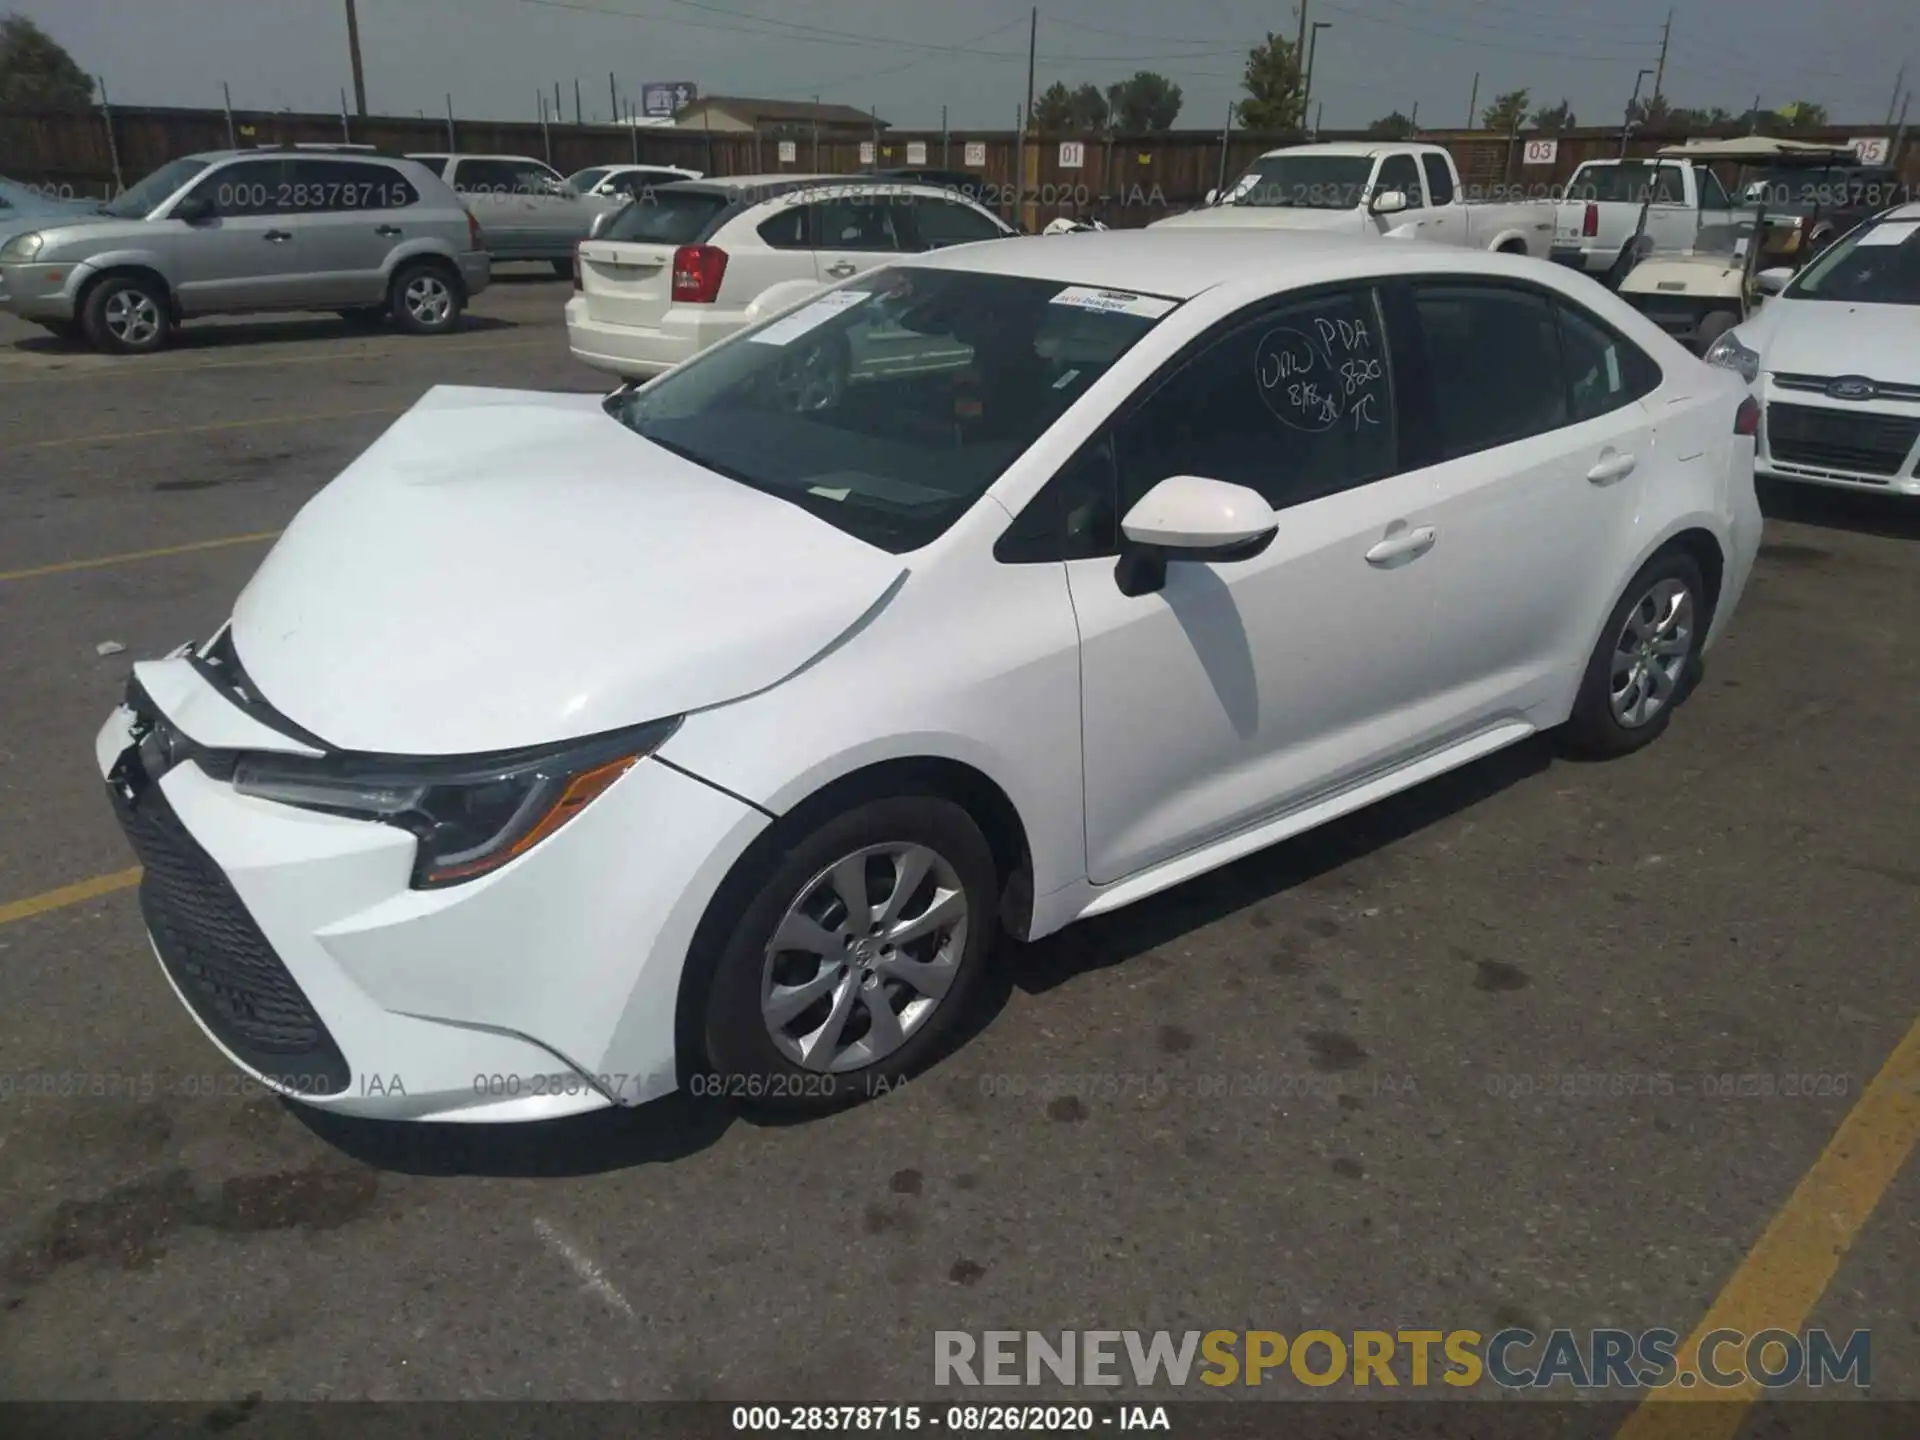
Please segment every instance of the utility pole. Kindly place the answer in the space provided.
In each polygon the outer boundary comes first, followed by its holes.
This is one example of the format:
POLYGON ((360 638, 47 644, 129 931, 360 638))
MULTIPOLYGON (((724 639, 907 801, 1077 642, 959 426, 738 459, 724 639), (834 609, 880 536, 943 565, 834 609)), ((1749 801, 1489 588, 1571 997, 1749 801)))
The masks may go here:
POLYGON ((584 124, 580 86, 577 76, 574 82, 574 90, 576 106, 576 127, 584 124))
POLYGON ((563 123, 563 114, 561 96, 561 83, 556 79, 554 86, 553 123, 557 125, 563 123))
POLYGON ((364 118, 367 112, 361 49, 356 7, 356 0, 345 0, 345 7, 352 76, 357 113, 364 118))
MULTIPOLYGON (((1300 84, 1304 79, 1303 66, 1308 39, 1308 0, 1299 0, 1299 17, 1294 56, 1296 68, 1296 90, 1300 90, 1300 84)), ((1301 96, 1301 110, 1299 118, 1299 127, 1304 130, 1306 123, 1306 100, 1303 90, 1301 96)))
POLYGON ((1626 158, 1631 133, 1635 126, 1634 113, 1637 106, 1642 83, 1653 71, 1643 68, 1637 73, 1631 97, 1623 118, 1619 155, 1622 159, 1626 158))
POLYGON ((228 149, 237 149, 234 120, 232 110, 230 88, 228 83, 223 81, 223 91, 228 149))
POLYGON ((1749 135, 1758 134, 1760 115, 1761 95, 1757 93, 1749 112, 1749 135))
POLYGON ((616 124, 620 123, 622 116, 614 73, 610 71, 609 76, 610 110, 610 120, 616 124))
POLYGON ((1470 130, 1474 128, 1477 111, 1477 96, 1480 79, 1480 74, 1476 71, 1473 80, 1466 128, 1470 130))
MULTIPOLYGON (((1302 90, 1302 123, 1304 128, 1308 106, 1311 102, 1314 59, 1317 49, 1318 34, 1325 29, 1332 28, 1332 22, 1313 22, 1310 28, 1305 72, 1302 90)), ((1316 118, 1313 134, 1316 141, 1318 136, 1318 123, 1316 118)))
POLYGON ((1653 103, 1657 104, 1661 100, 1663 92, 1662 87, 1673 17, 1673 10, 1669 8, 1663 28, 1663 36, 1654 76, 1654 86, 1652 94, 1653 103))
POLYGON ((1898 117, 1898 127, 1889 149, 1888 165, 1897 169, 1900 163, 1903 146, 1906 135, 1908 110, 1912 97, 1912 92, 1909 88, 1902 101, 1898 117))
POLYGON ((1893 124, 1895 116, 1895 108, 1900 103, 1907 66, 1903 63, 1899 70, 1889 103, 1886 122, 1889 126, 1893 124))
POLYGON ((1019 142, 1015 183, 1016 207, 1015 217, 1017 229, 1026 230, 1025 183, 1026 129, 1032 123, 1035 62, 1037 43, 1037 5, 1030 10, 1029 67, 1022 126, 1019 132, 1019 142))
POLYGON ((819 117, 820 97, 816 95, 813 101, 811 138, 812 142, 812 167, 815 173, 819 173, 820 165, 819 142, 819 117))
POLYGON ((1409 118, 1409 123, 1413 136, 1417 138, 1419 132, 1418 117, 1419 104, 1417 100, 1412 107, 1412 112, 1409 118))
POLYGON ((948 106, 942 105, 942 135, 943 139, 942 158, 943 169, 950 165, 950 134, 948 122, 948 106))

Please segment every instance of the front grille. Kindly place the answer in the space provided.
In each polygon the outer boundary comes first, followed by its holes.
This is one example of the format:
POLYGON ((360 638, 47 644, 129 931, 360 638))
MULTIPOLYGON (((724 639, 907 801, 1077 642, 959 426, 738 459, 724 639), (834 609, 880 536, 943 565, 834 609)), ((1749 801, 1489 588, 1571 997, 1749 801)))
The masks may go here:
MULTIPOLYGON (((1830 384, 1840 377, 1792 372, 1774 372, 1769 376, 1773 385, 1781 389, 1817 393, 1824 393, 1830 384)), ((1874 380, 1875 398, 1905 401, 1920 401, 1920 384, 1896 384, 1874 380)))
POLYGON ((107 786, 116 812, 144 870, 140 890, 141 909, 162 963, 197 1015, 213 1034, 249 1067, 294 1091, 318 1095, 335 1094, 348 1086, 349 1070, 334 1040, 220 868, 186 831, 156 783, 147 780, 135 751, 129 751, 107 786))
POLYGON ((1775 403, 1767 407, 1766 429, 1769 454, 1782 463, 1824 470, 1848 471, 1889 477, 1898 474, 1920 433, 1920 417, 1913 417, 1775 403))

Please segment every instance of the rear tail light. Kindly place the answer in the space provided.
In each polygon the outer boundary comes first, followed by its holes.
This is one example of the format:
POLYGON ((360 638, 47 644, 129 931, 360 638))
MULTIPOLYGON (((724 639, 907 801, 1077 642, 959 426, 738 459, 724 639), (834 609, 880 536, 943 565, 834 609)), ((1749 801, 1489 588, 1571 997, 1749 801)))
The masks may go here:
POLYGON ((575 242, 572 253, 572 289, 577 292, 583 290, 582 261, 579 242, 575 242))
POLYGON ((702 245, 681 246, 674 253, 672 267, 671 300, 676 303, 715 303, 727 266, 727 254, 719 248, 702 245))
POLYGON ((1736 414, 1734 429, 1736 435, 1752 437, 1757 435, 1761 417, 1761 408, 1758 401, 1752 395, 1743 399, 1736 414))
POLYGON ((1597 203, 1589 202, 1585 208, 1582 226, 1582 237, 1596 237, 1599 229, 1599 211, 1597 203))
POLYGON ((469 232, 470 248, 476 251, 485 250, 483 234, 478 218, 470 211, 466 211, 466 216, 469 232))

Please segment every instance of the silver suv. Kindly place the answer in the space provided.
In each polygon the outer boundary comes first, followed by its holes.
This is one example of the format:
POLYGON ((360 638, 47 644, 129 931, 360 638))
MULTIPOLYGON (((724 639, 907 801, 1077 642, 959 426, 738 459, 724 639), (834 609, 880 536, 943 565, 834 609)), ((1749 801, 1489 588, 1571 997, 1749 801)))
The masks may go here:
POLYGON ((0 288, 11 311, 54 332, 118 353, 159 351, 179 321, 195 316, 281 310, 334 310, 360 324, 391 320, 407 333, 438 333, 454 328, 468 299, 488 285, 491 267, 479 223, 441 179, 412 160, 360 152, 291 147, 268 150, 206 152, 169 162, 105 205, 99 215, 60 219, 9 239, 0 250, 0 288))

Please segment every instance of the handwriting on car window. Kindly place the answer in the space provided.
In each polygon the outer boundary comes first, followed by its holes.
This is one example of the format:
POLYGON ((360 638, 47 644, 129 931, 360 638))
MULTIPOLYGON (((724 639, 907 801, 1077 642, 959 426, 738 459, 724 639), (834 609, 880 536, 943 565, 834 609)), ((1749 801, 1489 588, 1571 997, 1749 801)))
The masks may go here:
POLYGON ((1256 350, 1256 383, 1264 402, 1275 417, 1291 428, 1309 432, 1326 431, 1344 422, 1356 430, 1385 423, 1387 402, 1385 365, 1366 319, 1321 316, 1301 326, 1278 326, 1263 336, 1256 350))

